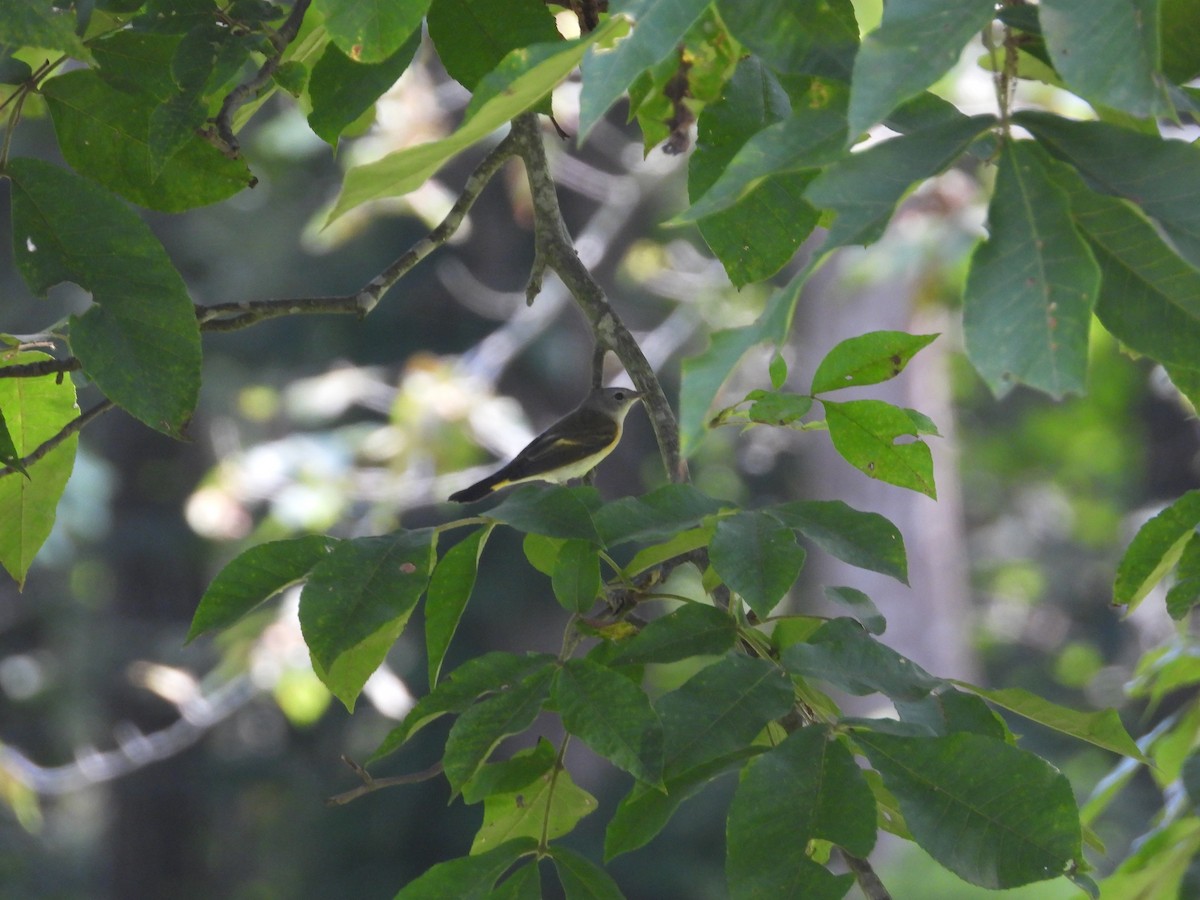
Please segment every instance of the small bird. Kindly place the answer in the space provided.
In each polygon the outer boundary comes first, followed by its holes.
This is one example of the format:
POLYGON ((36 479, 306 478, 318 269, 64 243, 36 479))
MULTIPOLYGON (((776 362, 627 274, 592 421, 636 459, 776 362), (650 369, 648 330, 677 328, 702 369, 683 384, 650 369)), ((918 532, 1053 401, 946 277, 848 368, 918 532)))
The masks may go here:
POLYGON ((478 500, 505 486, 536 480, 560 483, 586 474, 614 449, 621 438, 624 418, 633 404, 642 398, 642 394, 629 388, 594 388, 580 405, 532 441, 510 462, 492 475, 449 496, 449 500, 463 503, 478 500))

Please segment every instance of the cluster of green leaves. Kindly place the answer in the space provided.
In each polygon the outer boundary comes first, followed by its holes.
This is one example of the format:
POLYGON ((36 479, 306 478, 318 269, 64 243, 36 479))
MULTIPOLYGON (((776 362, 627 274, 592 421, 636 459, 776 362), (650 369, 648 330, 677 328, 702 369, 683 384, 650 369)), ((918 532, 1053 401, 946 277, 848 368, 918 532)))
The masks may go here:
MULTIPOLYGON (((230 197, 255 181, 227 139, 277 89, 295 95, 316 134, 332 145, 363 130, 377 99, 412 62, 424 24, 446 70, 473 94, 453 134, 350 168, 329 217, 418 188, 448 160, 525 111, 546 110, 553 87, 581 67, 581 139, 625 92, 649 143, 699 122, 682 224, 694 222, 737 286, 774 276, 819 225, 828 227, 822 248, 753 324, 713 334, 708 350, 684 363, 679 419, 685 454, 704 436, 714 395, 750 346, 784 342, 805 280, 838 247, 877 241, 904 195, 947 168, 997 164, 987 234, 972 256, 963 307, 968 354, 995 394, 1022 383, 1056 396, 1083 390, 1091 314, 1129 348, 1158 360, 1192 398, 1200 389, 1200 149, 1161 137, 1156 120, 1196 117, 1200 96, 1185 83, 1200 72, 1200 10, 1188 0, 1055 0, 998 7, 992 0, 889 0, 878 27, 861 28, 852 1, 612 0, 596 29, 564 40, 542 0, 315 0, 291 42, 278 40, 290 10, 259 0, 99 0, 69 8, 22 0, 0 7, 1 80, 10 136, 22 113, 49 112, 66 167, 2 155, 0 173, 11 181, 16 266, 35 294, 68 280, 92 294, 92 307, 51 329, 107 398, 156 430, 182 434, 200 385, 200 328, 181 277, 129 203, 172 214, 230 197), (983 60, 997 77, 997 114, 969 116, 929 91, 982 30, 995 48, 983 60), (1052 82, 1091 103, 1098 122, 1007 108, 1010 83, 1023 77, 1052 82), (269 60, 272 77, 239 107, 235 91, 269 60), (862 134, 882 121, 898 134, 852 153, 862 134)), ((903 547, 891 523, 838 504, 800 502, 744 511, 678 486, 605 505, 589 489, 520 490, 474 523, 481 526, 438 558, 442 527, 344 541, 312 536, 256 547, 226 567, 202 600, 191 635, 227 625, 286 585, 304 580, 300 617, 317 673, 349 707, 425 595, 430 678, 435 683, 493 527, 515 527, 558 601, 577 617, 613 591, 640 597, 655 567, 701 552, 703 596, 630 634, 617 622, 591 628, 601 641, 583 657, 485 655, 437 686, 382 748, 387 753, 435 715, 457 713, 443 764, 453 790, 486 810, 472 856, 433 868, 403 896, 537 896, 537 870, 528 865, 492 889, 518 860, 551 857, 569 896, 616 896, 601 869, 551 841, 568 831, 592 803, 562 770, 562 754, 542 745, 498 763, 488 759, 502 738, 527 730, 542 709, 558 713, 566 730, 636 779, 608 831, 609 856, 645 844, 685 797, 734 766, 743 772, 728 820, 731 893, 841 897, 849 885, 825 867, 832 845, 865 856, 880 826, 917 841, 945 866, 973 882, 997 888, 1068 874, 1084 884, 1080 819, 1063 776, 1022 748, 981 698, 1138 760, 1140 755, 1110 714, 1081 717, 1026 696, 954 686, 922 671, 875 639, 885 624, 864 595, 845 587, 829 590, 862 620, 771 619, 805 561, 796 533, 852 564, 905 579, 903 547), (814 678, 843 691, 888 696, 900 719, 845 720, 814 678), (643 665, 708 661, 683 687, 652 699, 643 686, 643 665), (630 542, 641 547, 623 566, 611 554, 630 542)), ((868 475, 934 496, 924 415, 869 400, 829 401, 824 394, 893 377, 929 338, 881 333, 838 347, 817 370, 808 396, 784 392, 787 372, 778 356, 766 388, 717 416, 717 422, 828 429, 838 452, 868 475), (824 422, 802 421, 819 400, 824 422)), ((0 561, 21 581, 49 526, 74 453, 74 436, 2 485, 0 561)), ((1117 599, 1134 603, 1177 562, 1171 609, 1183 616, 1196 600, 1196 514, 1190 494, 1138 536, 1118 580, 1117 599)), ((0 461, 12 468, 73 418, 74 393, 52 374, 8 380, 0 398, 0 461)), ((14 337, 0 364, 14 367, 41 360, 14 337)))
MULTIPOLYGON (((620 896, 603 869, 554 843, 598 805, 563 766, 563 751, 541 738, 499 762, 492 755, 508 737, 545 732, 544 711, 558 714, 564 731, 634 778, 606 831, 606 858, 635 850, 655 838, 682 802, 725 773, 742 771, 728 817, 727 873, 732 896, 775 895, 787 887, 806 897, 842 897, 850 882, 827 868, 833 846, 860 857, 871 853, 879 827, 918 843, 949 869, 975 884, 1001 889, 1066 874, 1087 887, 1079 814, 1064 776, 1023 748, 986 701, 1116 753, 1141 756, 1114 713, 1078 714, 1021 691, 990 691, 937 678, 878 641, 887 624, 868 596, 850 587, 830 587, 825 594, 852 615, 833 619, 776 613, 800 574, 808 553, 797 538, 852 565, 908 582, 902 535, 886 518, 834 501, 792 501, 750 511, 715 499, 687 485, 666 485, 645 495, 603 503, 594 488, 525 486, 477 517, 382 536, 341 540, 312 536, 258 545, 229 563, 201 600, 189 636, 229 626, 286 587, 301 581, 300 624, 318 674, 349 709, 425 596, 425 641, 431 689, 375 751, 373 761, 394 753, 439 716, 454 715, 441 763, 453 796, 483 805, 483 820, 468 857, 433 867, 398 896, 538 896, 537 859, 551 858, 569 897, 585 887, 600 896, 620 896), (439 681, 448 646, 472 595, 486 543, 497 526, 523 532, 525 556, 573 620, 561 655, 492 652, 467 662, 439 681), (859 696, 881 694, 895 703, 900 719, 844 717, 827 688, 859 696), (655 696, 647 689, 647 666, 700 668, 678 688, 655 696), (699 591, 661 581, 662 565, 698 565, 699 591), (625 619, 627 609, 664 601, 675 607, 640 626, 625 619), (441 534, 465 526, 472 531, 438 556, 441 534), (585 637, 598 640, 583 656, 575 652, 585 637)), ((875 401, 822 402, 835 448, 870 474, 924 491, 931 472, 923 443, 893 444, 925 417, 875 401)), ((887 381, 933 338, 885 331, 849 340, 833 349, 816 370, 813 393, 887 381)), ((812 398, 773 391, 749 399, 748 422, 787 425, 812 398)))

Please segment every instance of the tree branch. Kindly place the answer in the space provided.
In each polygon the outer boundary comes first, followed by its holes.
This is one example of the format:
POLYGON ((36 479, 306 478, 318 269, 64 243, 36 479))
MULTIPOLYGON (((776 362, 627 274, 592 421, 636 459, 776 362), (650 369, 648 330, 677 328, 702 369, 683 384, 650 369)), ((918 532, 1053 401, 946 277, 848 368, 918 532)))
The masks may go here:
POLYGON ((207 131, 205 136, 229 157, 238 157, 240 150, 240 144, 233 130, 232 120, 235 112, 252 99, 271 79, 279 66, 286 48, 296 38, 311 0, 296 0, 292 10, 282 26, 268 36, 275 51, 251 78, 236 87, 225 97, 218 115, 212 120, 215 132, 207 131))
POLYGON ((325 802, 327 806, 337 806, 344 805, 367 794, 383 788, 418 783, 435 777, 443 772, 443 765, 441 761, 420 772, 397 776, 376 779, 362 766, 343 754, 342 761, 354 771, 364 782, 361 786, 328 798, 325 802))
POLYGON ((12 365, 0 367, 0 378, 24 378, 39 377, 52 374, 60 375, 69 372, 79 370, 82 366, 79 360, 72 356, 62 360, 55 359, 43 360, 38 362, 12 365))
MULTIPOLYGON (((29 454, 23 457, 18 461, 21 466, 26 468, 44 457, 54 449, 93 420, 113 408, 115 404, 110 400, 106 399, 69 422, 57 433, 45 441, 29 454)), ((0 477, 11 475, 20 470, 11 466, 0 467, 0 477)))
POLYGON ((535 214, 535 262, 528 295, 532 299, 540 288, 542 271, 552 269, 568 288, 591 325, 597 345, 614 351, 636 386, 645 396, 644 403, 649 414, 668 476, 674 483, 687 479, 687 465, 680 455, 677 423, 657 377, 633 336, 611 307, 602 289, 579 259, 561 213, 556 188, 549 167, 536 113, 524 113, 513 121, 510 136, 516 140, 519 154, 525 163, 535 214))
POLYGON ((195 307, 201 331, 223 332, 241 329, 268 319, 297 314, 352 314, 361 318, 373 310, 386 292, 434 250, 448 242, 455 233, 486 186, 507 160, 518 154, 517 142, 509 135, 488 153, 467 179, 455 203, 440 224, 356 292, 340 296, 278 299, 229 303, 195 307))
MULTIPOLYGON (((340 296, 275 299, 226 303, 195 307, 200 332, 227 332, 242 329, 270 319, 299 314, 351 314, 362 318, 375 308, 385 293, 422 260, 454 235, 485 187, 506 161, 518 153, 516 140, 510 135, 489 152, 468 178, 454 205, 441 223, 355 293, 340 296)), ((61 431, 19 461, 24 467, 34 463, 92 420, 113 407, 113 401, 106 400, 68 423, 61 431)), ((48 360, 0 368, 0 377, 37 377, 79 370, 83 367, 77 357, 72 356, 59 360, 48 360)), ((0 478, 17 472, 16 468, 2 467, 0 478)))

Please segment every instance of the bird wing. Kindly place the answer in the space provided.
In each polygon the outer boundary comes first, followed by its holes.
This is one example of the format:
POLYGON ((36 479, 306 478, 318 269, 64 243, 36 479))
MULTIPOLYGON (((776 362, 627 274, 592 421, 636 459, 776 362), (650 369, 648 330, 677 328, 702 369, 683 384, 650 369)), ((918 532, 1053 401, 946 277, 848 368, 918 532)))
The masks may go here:
POLYGON ((613 444, 619 433, 619 424, 603 414, 591 409, 580 409, 569 414, 526 446, 504 469, 505 479, 512 480, 531 474, 548 471, 591 457, 613 444))

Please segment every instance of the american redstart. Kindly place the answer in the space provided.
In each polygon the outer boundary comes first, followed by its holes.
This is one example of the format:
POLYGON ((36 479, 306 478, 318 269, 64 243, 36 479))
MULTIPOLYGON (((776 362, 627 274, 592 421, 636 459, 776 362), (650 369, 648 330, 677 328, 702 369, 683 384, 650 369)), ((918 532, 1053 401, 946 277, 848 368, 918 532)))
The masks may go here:
POLYGON ((613 450, 621 438, 624 418, 632 405, 643 397, 640 393, 629 388, 595 388, 580 405, 528 444, 512 461, 490 476, 449 496, 449 501, 470 502, 480 499, 505 486, 536 480, 562 482, 585 475, 613 450))

